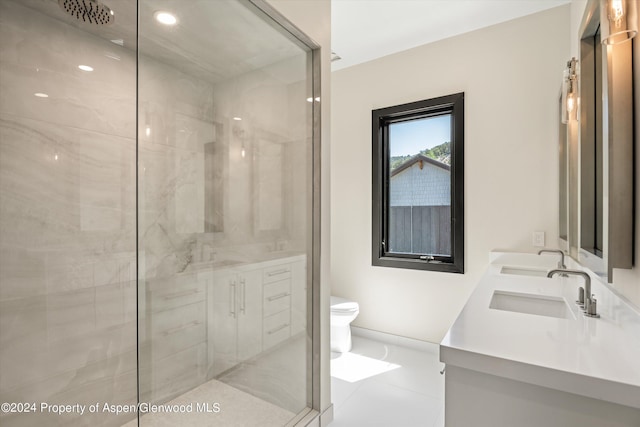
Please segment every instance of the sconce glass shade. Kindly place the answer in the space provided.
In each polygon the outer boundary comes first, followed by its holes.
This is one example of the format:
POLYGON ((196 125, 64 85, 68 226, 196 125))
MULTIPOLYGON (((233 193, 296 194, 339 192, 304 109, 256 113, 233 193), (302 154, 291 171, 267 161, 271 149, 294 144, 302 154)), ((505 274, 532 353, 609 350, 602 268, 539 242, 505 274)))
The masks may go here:
POLYGON ((579 104, 580 102, 579 95, 578 66, 578 62, 574 57, 571 60, 567 62, 567 67, 564 71, 563 75, 562 96, 562 122, 566 124, 572 121, 577 121, 579 116, 579 104))
POLYGON ((638 31, 638 17, 637 12, 638 4, 638 0, 600 0, 600 5, 601 39, 603 44, 616 44, 628 41, 635 37, 638 31))

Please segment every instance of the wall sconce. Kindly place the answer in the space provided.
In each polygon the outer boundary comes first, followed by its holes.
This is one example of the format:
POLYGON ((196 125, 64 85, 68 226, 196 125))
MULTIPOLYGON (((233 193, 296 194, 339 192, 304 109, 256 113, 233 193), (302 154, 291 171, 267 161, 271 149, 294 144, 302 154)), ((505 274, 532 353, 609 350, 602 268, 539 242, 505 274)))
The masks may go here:
POLYGON ((566 124, 571 121, 577 121, 579 116, 578 114, 579 104, 578 69, 577 71, 578 62, 574 57, 571 60, 567 62, 567 67, 563 74, 562 97, 562 122, 566 124))
POLYGON ((600 0, 600 7, 601 37, 602 43, 608 45, 621 43, 630 40, 635 37, 638 31, 637 0, 600 0))

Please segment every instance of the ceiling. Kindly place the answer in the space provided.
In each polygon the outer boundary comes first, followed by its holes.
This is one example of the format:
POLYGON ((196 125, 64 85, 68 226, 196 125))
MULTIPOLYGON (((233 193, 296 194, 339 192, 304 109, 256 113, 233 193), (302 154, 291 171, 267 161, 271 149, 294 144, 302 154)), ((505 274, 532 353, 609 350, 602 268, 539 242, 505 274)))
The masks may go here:
MULTIPOLYGON (((66 14, 59 6, 57 0, 12 0, 18 3, 63 22, 81 31, 72 35, 86 33, 112 42, 124 48, 136 52, 142 56, 164 63, 187 74, 215 84, 256 70, 269 73, 271 67, 289 59, 288 66, 296 68, 286 70, 279 66, 274 72, 273 77, 297 81, 304 75, 305 52, 297 43, 292 43, 290 35, 285 31, 265 23, 261 16, 244 2, 233 0, 146 0, 137 2, 130 0, 103 0, 114 13, 115 19, 112 25, 91 25, 66 14), (176 15, 179 23, 170 27, 159 24, 154 18, 155 11, 169 11, 176 15)), ((113 52, 104 52, 113 56, 113 52)))
POLYGON ((572 0, 332 0, 332 51, 342 58, 332 63, 332 70, 334 71, 418 46, 510 20, 551 8, 570 3, 572 0))

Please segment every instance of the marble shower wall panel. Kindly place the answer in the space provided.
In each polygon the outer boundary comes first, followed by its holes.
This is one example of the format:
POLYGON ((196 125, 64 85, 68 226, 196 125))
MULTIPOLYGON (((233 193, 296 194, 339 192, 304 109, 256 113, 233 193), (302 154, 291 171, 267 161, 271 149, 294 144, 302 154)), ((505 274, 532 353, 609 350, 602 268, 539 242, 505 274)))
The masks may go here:
MULTIPOLYGON (((201 261, 197 243, 205 233, 205 198, 212 200, 212 195, 205 195, 206 182, 205 175, 206 145, 211 151, 211 144, 220 144, 218 126, 213 119, 213 88, 211 84, 144 55, 145 50, 144 41, 140 45, 139 80, 140 121, 139 126, 139 155, 141 170, 139 193, 141 267, 140 311, 142 315, 140 339, 140 392, 142 401, 164 402, 201 384, 206 380, 207 364, 205 287, 199 282, 196 275, 185 272, 193 262, 201 261)), ((220 152, 225 153, 224 147, 216 147, 220 152)))
MULTIPOLYGON (((0 194, 0 393, 0 400, 11 402, 85 403, 106 402, 129 404, 136 402, 136 198, 135 194, 136 170, 136 64, 134 52, 69 25, 65 22, 24 7, 19 1, 3 0, 0 4, 0 194), (93 66, 93 73, 78 70, 80 64, 93 66), (37 92, 48 94, 47 99, 34 96, 37 92)), ((121 424, 126 419, 105 414, 63 417, 28 414, 22 415, 0 415, 2 426, 41 425, 101 426, 121 424)))
POLYGON ((140 157, 143 174, 140 180, 141 246, 145 256, 145 278, 166 277, 182 271, 192 262, 196 244, 196 235, 205 232, 205 144, 217 143, 216 126, 213 120, 213 90, 211 84, 185 74, 143 55, 140 60, 140 157))
POLYGON ((311 95, 306 78, 307 57, 303 53, 227 81, 217 83, 215 87, 215 120, 226 124, 230 131, 225 134, 225 141, 229 146, 229 179, 234 189, 229 192, 225 226, 226 237, 234 244, 284 242, 286 250, 306 250, 307 225, 305 219, 311 215, 307 210, 310 194, 310 147, 311 123, 307 123, 313 106, 307 100, 311 95), (279 165, 278 178, 267 172, 273 170, 274 165, 279 165), (276 151, 280 152, 280 159, 275 162, 272 156, 276 151), (246 159, 240 156, 243 146, 247 154, 246 159), (233 117, 240 117, 243 121, 234 121, 233 117))
POLYGON ((7 115, 0 113, 0 189, 2 197, 0 229, 2 235, 0 265, 0 276, 3 280, 0 297, 6 299, 116 283, 135 279, 135 241, 131 235, 135 228, 135 141, 129 139, 7 115))
POLYGON ((0 102, 0 111, 23 117, 135 139, 135 56, 133 52, 113 43, 77 29, 65 23, 22 6, 19 1, 3 0, 0 8, 0 37, 2 41, 2 54, 0 58, 3 73, 0 102), (94 72, 84 72, 77 67, 82 64, 93 66, 94 72), (32 96, 37 92, 46 93, 50 98, 43 99, 32 96))

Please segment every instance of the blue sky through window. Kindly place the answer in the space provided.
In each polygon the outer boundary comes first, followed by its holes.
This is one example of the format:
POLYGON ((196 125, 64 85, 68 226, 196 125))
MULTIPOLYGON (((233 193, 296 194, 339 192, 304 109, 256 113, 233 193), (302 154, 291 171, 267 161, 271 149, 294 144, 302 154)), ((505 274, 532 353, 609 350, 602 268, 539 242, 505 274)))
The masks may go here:
POLYGON ((389 135, 390 145, 389 149, 391 157, 398 156, 414 155, 425 149, 430 148, 451 140, 451 115, 447 114, 441 116, 426 118, 391 124, 389 127, 389 135))

